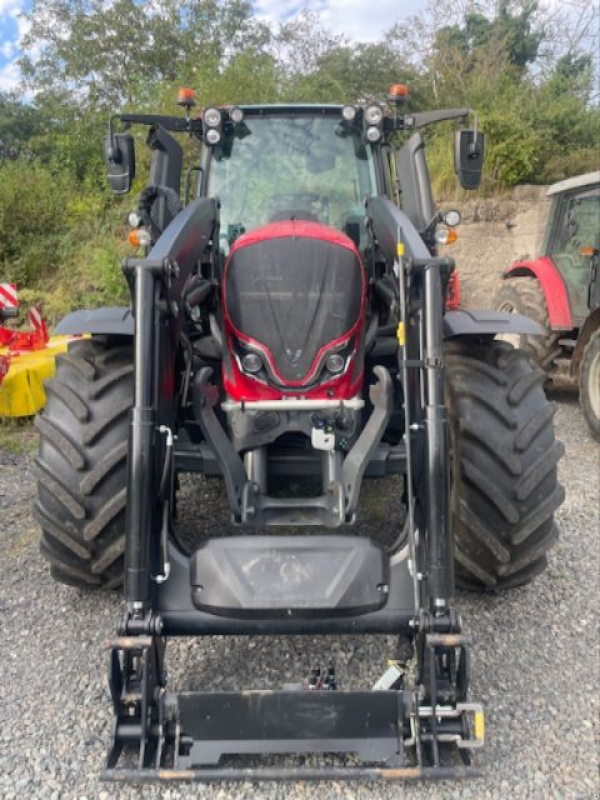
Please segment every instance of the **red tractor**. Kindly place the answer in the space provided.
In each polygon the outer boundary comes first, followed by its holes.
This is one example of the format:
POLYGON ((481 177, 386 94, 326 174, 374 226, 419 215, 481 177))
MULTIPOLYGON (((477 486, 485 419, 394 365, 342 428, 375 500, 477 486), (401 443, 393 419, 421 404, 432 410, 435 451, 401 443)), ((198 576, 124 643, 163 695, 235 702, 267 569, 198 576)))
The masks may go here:
POLYGON ((497 309, 523 314, 537 321, 544 328, 545 336, 516 335, 513 344, 525 350, 546 373, 552 383, 579 385, 581 406, 594 437, 600 440, 600 170, 559 182, 548 189, 551 206, 538 257, 534 259, 517 261, 506 270, 497 301, 497 309))

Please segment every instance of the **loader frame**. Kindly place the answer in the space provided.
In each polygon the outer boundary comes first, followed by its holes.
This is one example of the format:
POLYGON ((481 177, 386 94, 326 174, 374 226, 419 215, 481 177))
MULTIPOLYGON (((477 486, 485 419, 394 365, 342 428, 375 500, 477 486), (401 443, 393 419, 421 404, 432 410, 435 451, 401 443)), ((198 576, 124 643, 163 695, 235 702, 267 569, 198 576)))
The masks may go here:
MULTIPOLYGON (((467 674, 466 640, 460 634, 460 618, 454 607, 453 549, 449 513, 442 347, 443 285, 453 266, 449 260, 431 257, 418 236, 411 235, 409 220, 389 202, 371 200, 371 220, 382 246, 396 238, 412 255, 397 258, 404 300, 412 315, 405 346, 399 349, 400 366, 407 377, 410 435, 403 449, 403 463, 414 472, 414 498, 428 498, 414 504, 414 527, 424 533, 417 540, 413 531, 404 556, 390 559, 386 602, 381 608, 358 616, 282 615, 258 620, 216 615, 197 610, 190 600, 190 561, 160 529, 164 506, 171 499, 157 491, 158 477, 170 457, 172 471, 174 456, 161 432, 174 426, 172 397, 164 394, 159 376, 174 365, 182 294, 194 262, 211 238, 217 221, 213 201, 200 198, 182 212, 146 259, 128 260, 124 266, 133 290, 135 314, 135 401, 130 420, 128 521, 126 535, 125 610, 116 639, 109 644, 111 654, 110 683, 116 718, 114 739, 102 777, 112 779, 165 779, 208 780, 262 778, 367 779, 463 777, 469 773, 469 766, 442 767, 439 749, 452 742, 468 763, 467 750, 482 744, 482 732, 470 733, 468 718, 481 716, 480 706, 465 705, 467 674), (164 653, 167 636, 220 634, 359 633, 393 633, 416 644, 421 669, 426 662, 431 675, 418 675, 432 701, 422 704, 420 688, 374 692, 339 690, 335 692, 276 691, 253 693, 168 693, 164 671, 164 653), (362 765, 312 768, 258 768, 217 766, 221 756, 294 752, 358 753, 362 765), (136 753, 136 768, 120 767, 122 753, 132 746, 136 753), (408 748, 416 750, 416 766, 407 766, 408 748), (156 582, 168 566, 169 581, 156 582)), ((229 465, 221 458, 221 469, 226 472, 229 465)))
MULTIPOLYGON (((438 257, 419 221, 430 223, 431 194, 409 181, 405 186, 406 212, 389 199, 396 191, 386 176, 380 148, 376 148, 379 195, 365 202, 369 231, 383 261, 394 266, 399 301, 398 328, 387 341, 403 384, 405 436, 397 445, 379 444, 355 454, 354 480, 360 484, 364 474, 406 473, 408 516, 406 539, 393 555, 383 554, 377 567, 368 545, 355 547, 356 567, 369 574, 381 569, 380 597, 355 611, 350 603, 325 611, 317 606, 283 608, 274 603, 265 613, 232 609, 226 613, 201 605, 204 586, 194 584, 196 566, 171 535, 174 473, 182 469, 223 475, 230 497, 241 494, 240 462, 214 412, 218 395, 206 371, 184 389, 194 394, 194 407, 203 442, 188 436, 183 424, 179 441, 178 398, 168 377, 183 369, 180 340, 184 328, 186 297, 200 264, 210 268, 219 238, 219 212, 217 200, 200 195, 169 221, 167 205, 161 206, 166 228, 145 258, 127 259, 122 266, 131 290, 134 322, 125 309, 65 320, 59 331, 134 337, 135 385, 130 421, 124 596, 124 611, 115 638, 106 644, 110 654, 109 682, 115 717, 114 734, 102 775, 105 780, 371 780, 460 778, 475 773, 469 752, 484 745, 482 706, 468 702, 469 652, 454 599, 453 537, 451 528, 448 428, 444 394, 444 338, 468 335, 484 341, 500 330, 536 333, 537 326, 515 315, 444 312, 445 289, 454 266, 452 260, 438 257), (309 634, 358 634, 396 634, 401 651, 375 691, 338 689, 332 664, 326 677, 304 689, 298 686, 257 692, 169 692, 164 664, 167 639, 173 636, 309 634), (324 764, 248 766, 241 757, 327 755, 324 764), (461 758, 450 766, 441 753, 452 747, 461 758)), ((202 122, 165 117, 126 115, 122 121, 153 125, 154 178, 161 174, 177 193, 168 157, 181 158, 165 129, 202 136, 202 122)), ((465 119, 468 108, 396 118, 396 128, 418 128, 443 119, 465 119)), ((427 176, 422 147, 413 135, 404 152, 420 181, 427 176)), ((329 537, 315 535, 296 557, 313 568, 329 537)), ((289 543, 284 537, 256 535, 248 549, 272 547, 285 559, 289 543)), ((209 540, 217 585, 224 551, 209 540)), ((340 572, 332 577, 350 586, 351 578, 340 572)), ((312 107, 294 107, 294 113, 315 113, 312 107)), ((320 113, 340 114, 340 107, 325 107, 320 113)), ((282 472, 296 468, 281 457, 282 472)))

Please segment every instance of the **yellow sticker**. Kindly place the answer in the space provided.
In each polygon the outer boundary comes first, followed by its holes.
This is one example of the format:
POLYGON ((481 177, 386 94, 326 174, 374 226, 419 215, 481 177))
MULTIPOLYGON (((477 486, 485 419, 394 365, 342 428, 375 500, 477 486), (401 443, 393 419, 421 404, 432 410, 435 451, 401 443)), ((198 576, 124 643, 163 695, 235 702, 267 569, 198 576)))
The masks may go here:
POLYGON ((474 729, 475 739, 479 741, 483 741, 485 737, 485 724, 484 715, 483 711, 477 711, 474 716, 474 729))
POLYGON ((397 339, 401 347, 405 345, 405 327, 403 322, 399 322, 397 329, 397 339))
POLYGON ((397 244, 397 254, 400 258, 404 256, 405 254, 405 247, 403 242, 399 241, 397 244))

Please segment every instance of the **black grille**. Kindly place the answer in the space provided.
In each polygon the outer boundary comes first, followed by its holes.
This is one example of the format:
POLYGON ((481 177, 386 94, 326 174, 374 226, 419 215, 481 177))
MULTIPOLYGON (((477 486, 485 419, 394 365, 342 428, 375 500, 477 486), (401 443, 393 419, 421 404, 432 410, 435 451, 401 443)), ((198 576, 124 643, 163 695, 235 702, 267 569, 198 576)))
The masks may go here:
POLYGON ((286 236, 252 243, 233 252, 228 263, 225 288, 226 308, 231 321, 240 332, 266 347, 270 351, 277 369, 286 381, 300 382, 307 376, 320 348, 348 333, 359 320, 363 288, 361 264, 356 252, 335 243, 314 238, 286 236))

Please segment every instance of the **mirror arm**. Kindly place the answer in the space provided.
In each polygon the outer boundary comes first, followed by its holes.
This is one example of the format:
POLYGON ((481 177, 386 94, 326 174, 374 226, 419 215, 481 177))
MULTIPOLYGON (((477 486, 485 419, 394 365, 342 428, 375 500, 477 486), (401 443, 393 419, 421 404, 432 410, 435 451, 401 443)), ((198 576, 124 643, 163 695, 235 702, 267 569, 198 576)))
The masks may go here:
POLYGON ((114 115, 109 118, 108 127, 108 136, 110 140, 110 149, 106 156, 114 163, 120 163, 122 157, 121 152, 116 143, 115 136, 115 120, 119 119, 118 115, 114 115))
POLYGON ((117 115, 111 119, 117 119, 124 123, 160 127, 168 131, 179 133, 201 134, 203 129, 203 124, 201 119, 188 119, 177 116, 146 114, 125 114, 117 115))
POLYGON ((453 120, 459 120, 462 124, 473 113, 476 119, 475 126, 477 128, 477 116, 472 109, 465 107, 466 108, 446 109, 438 110, 427 112, 417 112, 413 114, 409 114, 399 118, 396 123, 396 129, 405 130, 412 130, 421 128, 444 121, 453 120))

